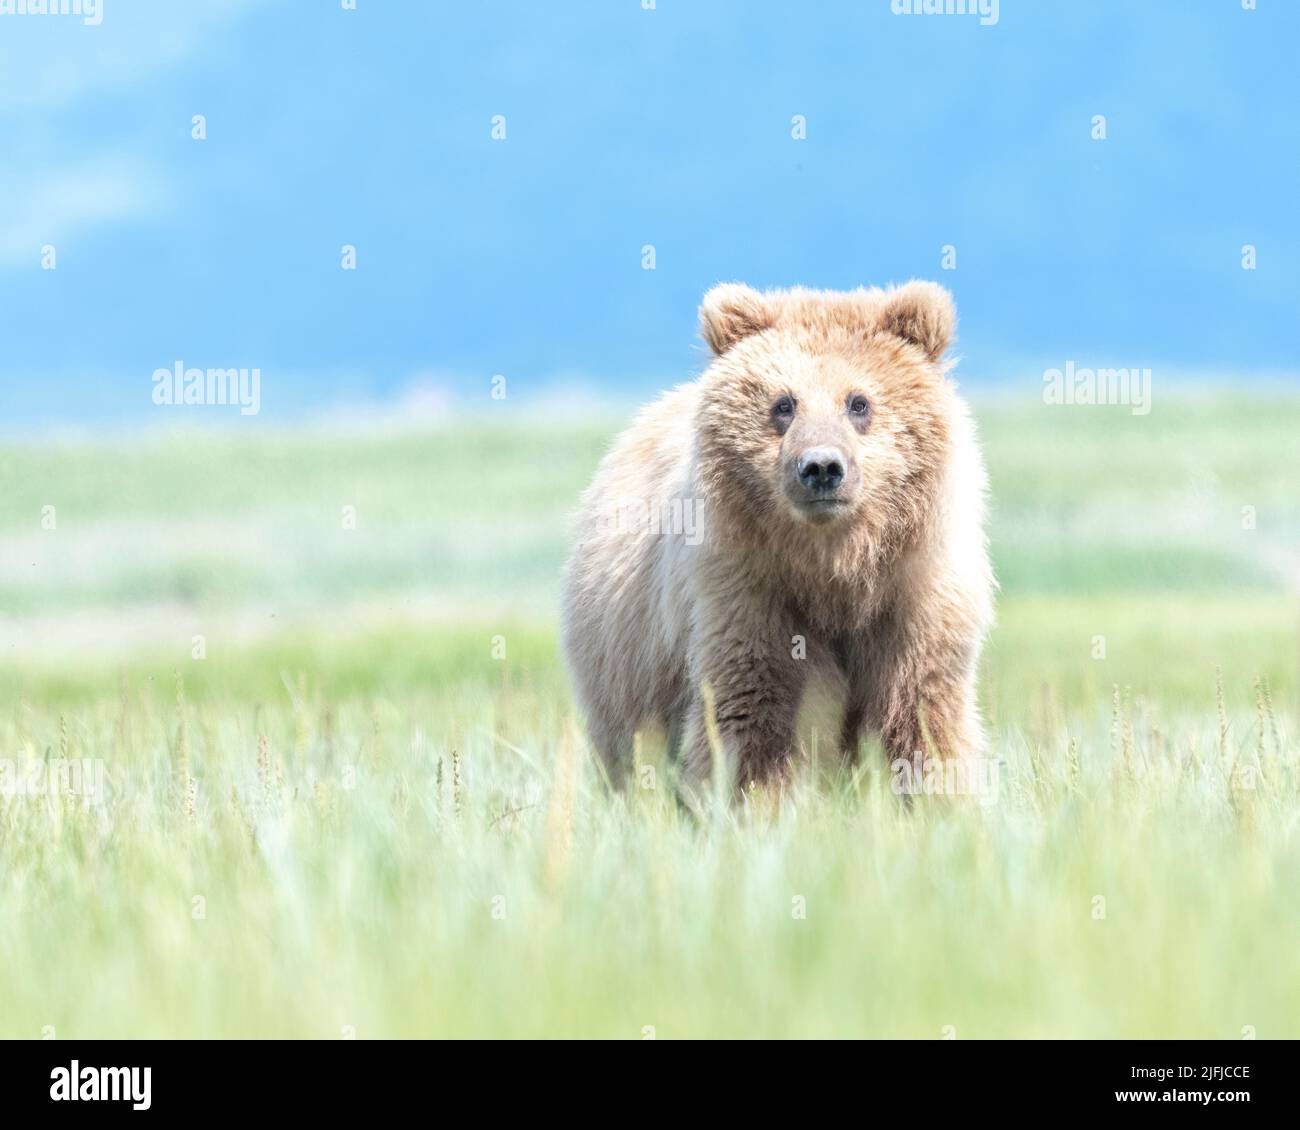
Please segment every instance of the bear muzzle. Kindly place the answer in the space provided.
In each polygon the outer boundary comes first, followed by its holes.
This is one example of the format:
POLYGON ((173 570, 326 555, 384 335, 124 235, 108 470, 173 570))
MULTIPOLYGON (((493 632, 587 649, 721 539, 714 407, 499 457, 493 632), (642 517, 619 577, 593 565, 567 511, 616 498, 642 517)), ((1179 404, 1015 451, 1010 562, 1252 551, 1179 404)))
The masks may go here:
POLYGON ((786 494, 790 501, 801 514, 815 523, 830 521, 849 510, 852 492, 857 478, 856 469, 840 446, 820 445, 803 449, 792 462, 787 477, 786 494))

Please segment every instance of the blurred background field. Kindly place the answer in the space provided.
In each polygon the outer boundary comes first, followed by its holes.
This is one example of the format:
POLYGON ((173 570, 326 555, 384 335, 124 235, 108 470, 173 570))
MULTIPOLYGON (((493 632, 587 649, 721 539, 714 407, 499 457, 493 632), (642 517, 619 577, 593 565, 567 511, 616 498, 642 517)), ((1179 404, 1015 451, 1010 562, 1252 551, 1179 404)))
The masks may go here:
POLYGON ((571 511, 620 417, 561 424, 510 414, 415 426, 128 435, 0 446, 0 741, 7 759, 102 759, 108 791, 98 807, 65 797, 0 799, 0 1035, 299 1035, 602 1035, 788 1035, 1011 1036, 1300 1036, 1300 967, 1288 958, 1300 937, 1300 681, 1300 398, 1262 391, 1170 394, 1143 418, 1116 407, 1056 407, 1003 395, 976 400, 992 481, 991 537, 1002 593, 980 692, 1003 773, 997 803, 985 808, 930 800, 902 811, 871 755, 855 776, 815 759, 782 802, 764 795, 699 825, 670 803, 657 736, 644 739, 659 786, 610 798, 589 762, 558 654, 556 600, 571 511))

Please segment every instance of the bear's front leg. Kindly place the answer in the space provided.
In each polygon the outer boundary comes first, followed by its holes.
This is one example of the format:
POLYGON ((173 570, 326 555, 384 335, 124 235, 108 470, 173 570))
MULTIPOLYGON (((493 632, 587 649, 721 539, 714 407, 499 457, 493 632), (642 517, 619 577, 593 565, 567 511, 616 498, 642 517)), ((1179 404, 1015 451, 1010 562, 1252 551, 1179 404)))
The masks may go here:
POLYGON ((984 738, 974 696, 976 645, 945 638, 915 636, 898 641, 898 647, 877 656, 871 718, 880 734, 889 765, 893 770, 901 760, 917 771, 933 758, 972 760, 983 756, 984 738))
MULTIPOLYGON (((901 759, 920 764, 932 756, 947 758, 975 758, 983 753, 983 737, 974 700, 973 678, 956 672, 944 661, 920 664, 900 676, 896 673, 880 722, 881 737, 890 765, 901 759)), ((953 656, 954 665, 960 664, 960 657, 953 656)))
POLYGON ((890 765, 901 759, 920 765, 933 755, 945 758, 977 758, 984 753, 984 738, 975 699, 976 668, 987 619, 981 601, 955 599, 948 590, 904 594, 862 643, 859 688, 866 716, 880 734, 890 765))
POLYGON ((740 788, 778 778, 786 771, 793 751, 796 717, 806 678, 806 665, 791 612, 768 586, 733 563, 715 561, 702 569, 691 635, 689 665, 693 688, 685 752, 685 779, 695 788, 703 787, 712 773, 713 763, 704 687, 709 687, 717 736, 731 770, 733 783, 740 788))

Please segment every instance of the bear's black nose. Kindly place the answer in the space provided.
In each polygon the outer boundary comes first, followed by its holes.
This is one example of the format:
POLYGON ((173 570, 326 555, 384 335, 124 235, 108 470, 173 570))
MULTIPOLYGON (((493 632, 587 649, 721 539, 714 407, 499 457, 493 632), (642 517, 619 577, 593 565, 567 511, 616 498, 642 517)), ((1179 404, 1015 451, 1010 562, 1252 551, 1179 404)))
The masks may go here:
POLYGON ((845 478, 845 458, 838 449, 830 447, 818 447, 806 450, 798 458, 796 467, 799 480, 807 489, 818 491, 832 491, 838 488, 845 478))

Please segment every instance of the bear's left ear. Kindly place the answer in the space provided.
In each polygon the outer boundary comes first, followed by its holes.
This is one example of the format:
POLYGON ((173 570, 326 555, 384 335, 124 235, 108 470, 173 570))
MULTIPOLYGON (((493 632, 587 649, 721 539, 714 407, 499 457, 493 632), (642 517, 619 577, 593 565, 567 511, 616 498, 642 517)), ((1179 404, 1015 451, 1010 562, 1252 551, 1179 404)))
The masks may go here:
POLYGON ((930 361, 938 361, 947 349, 952 339, 956 319, 952 295, 936 282, 912 281, 887 293, 880 315, 880 328, 921 348, 930 361))
POLYGON ((706 340, 716 355, 720 355, 742 338, 769 328, 775 321, 774 312, 762 294, 750 287, 736 283, 724 283, 713 287, 705 294, 699 311, 701 336, 706 340))

